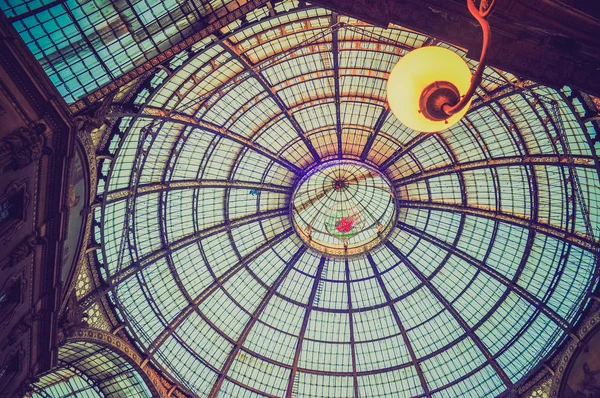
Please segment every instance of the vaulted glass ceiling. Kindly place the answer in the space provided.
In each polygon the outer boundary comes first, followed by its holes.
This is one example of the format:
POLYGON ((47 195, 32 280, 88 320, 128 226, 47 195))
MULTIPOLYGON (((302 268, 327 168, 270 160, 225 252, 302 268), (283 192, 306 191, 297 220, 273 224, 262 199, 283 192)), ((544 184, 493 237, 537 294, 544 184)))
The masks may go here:
POLYGON ((475 103, 463 122, 442 134, 426 135, 404 128, 389 111, 385 99, 386 78, 393 65, 410 49, 424 45, 450 46, 399 27, 381 29, 317 8, 294 9, 295 2, 280 4, 277 15, 196 44, 193 53, 171 72, 158 72, 149 91, 144 89, 135 101, 136 111, 120 111, 118 131, 111 145, 116 158, 102 167, 107 177, 101 221, 102 262, 113 300, 143 351, 191 392, 199 396, 475 396, 495 396, 513 386, 558 344, 578 317, 594 283, 593 237, 598 235, 598 172, 583 126, 563 93, 489 68, 475 103), (294 232, 289 218, 291 194, 297 181, 314 165, 340 157, 373 165, 393 182, 399 203, 397 226, 383 245, 360 257, 330 258, 310 250, 294 232), (588 210, 587 224, 576 191, 588 210))
MULTIPOLYGON (((389 112, 385 94, 388 72, 408 50, 426 45, 446 46, 465 58, 465 51, 401 27, 380 28, 293 0, 261 8, 204 38, 155 73, 130 103, 115 104, 109 117, 115 123, 107 151, 113 157, 100 161, 102 208, 96 214, 100 269, 118 314, 142 352, 186 390, 198 396, 247 397, 458 396, 493 397, 513 387, 561 342, 579 317, 596 283, 595 257, 600 214, 598 160, 590 145, 589 133, 579 117, 580 105, 572 105, 569 91, 559 91, 489 68, 466 119, 447 131, 429 136, 406 128, 389 112), (376 168, 392 182, 397 203, 395 226, 383 243, 362 256, 330 257, 309 248, 292 227, 290 203, 297 182, 314 167, 341 157, 376 168)), ((35 36, 28 43, 68 102, 86 94, 192 31, 196 13, 173 16, 166 1, 153 8, 142 1, 123 2, 124 16, 116 17, 120 2, 102 3, 96 0, 80 5, 76 2, 32 2, 18 8, 3 5, 24 37, 36 27, 49 32, 52 19, 71 18, 47 43, 35 36), (140 40, 132 33, 147 12, 149 20, 165 20, 140 40), (78 26, 98 39, 57 39, 79 35, 78 26), (122 32, 104 37, 100 29, 122 32)), ((245 2, 199 1, 189 4, 207 15, 245 2)))
POLYGON ((41 377, 33 386, 32 398, 57 398, 62 397, 89 398, 108 398, 131 397, 150 398, 152 395, 138 371, 130 364, 113 350, 95 343, 80 341, 82 342, 70 342, 59 348, 58 355, 58 367, 51 372, 41 377))
POLYGON ((217 23, 219 19, 248 2, 244 0, 163 0, 159 1, 143 0, 92 0, 88 1, 74 0, 0 0, 0 7, 16 29, 67 102, 72 102, 91 92, 176 45, 211 24, 217 23))
MULTIPOLYGON (((308 246, 329 256, 340 256, 345 257, 357 254, 362 254, 382 243, 389 232, 394 227, 397 206, 394 191, 389 182, 375 168, 367 168, 365 164, 340 159, 323 163, 314 168, 297 183, 291 202, 291 214, 295 230, 308 246)), ((255 189, 254 194, 259 194, 255 189)))

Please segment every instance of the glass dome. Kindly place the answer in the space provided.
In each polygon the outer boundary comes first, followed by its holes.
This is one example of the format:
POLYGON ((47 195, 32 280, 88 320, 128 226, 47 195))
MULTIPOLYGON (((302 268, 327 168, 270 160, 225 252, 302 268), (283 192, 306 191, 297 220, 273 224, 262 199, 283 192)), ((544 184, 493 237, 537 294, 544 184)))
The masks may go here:
POLYGON ((344 160, 335 160, 320 164, 308 172, 296 185, 291 203, 292 222, 297 233, 308 246, 329 256, 347 256, 366 253, 384 240, 395 222, 396 203, 394 191, 389 181, 375 169, 359 162, 344 160))
MULTIPOLYGON (((217 37, 208 37, 150 78, 130 105, 120 108, 109 146, 113 157, 101 163, 103 202, 97 238, 102 244, 100 264, 114 306, 140 350, 191 394, 203 397, 351 397, 496 396, 514 387, 562 342, 582 311, 595 284, 598 225, 598 172, 588 132, 565 93, 489 68, 468 113, 460 123, 439 134, 422 134, 400 124, 386 104, 386 81, 394 65, 408 50, 433 43, 429 37, 400 27, 380 28, 321 9, 286 0, 248 15, 244 23, 232 22, 217 37), (344 219, 349 232, 358 225, 367 232, 346 243, 366 248, 360 253, 333 253, 313 247, 315 239, 343 250, 344 241, 322 232, 344 219), (304 193, 314 184, 330 195, 327 200, 346 209, 366 206, 375 216, 352 217, 357 212, 323 212, 304 193), (293 225, 316 215, 322 222, 312 227, 311 240, 293 225), (326 174, 337 167, 345 169, 339 179, 326 174), (360 196, 342 195, 355 189, 360 189, 360 196), (326 178, 333 187, 323 188, 326 178)), ((465 57, 465 52, 444 43, 437 44, 465 57)))

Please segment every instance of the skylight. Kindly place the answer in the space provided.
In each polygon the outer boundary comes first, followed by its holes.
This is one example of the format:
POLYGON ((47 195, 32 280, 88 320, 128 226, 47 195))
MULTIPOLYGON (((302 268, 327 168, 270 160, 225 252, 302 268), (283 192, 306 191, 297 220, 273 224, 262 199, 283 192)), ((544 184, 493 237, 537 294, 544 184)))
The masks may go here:
MULTIPOLYGON (((202 42, 174 71, 156 73, 150 90, 142 89, 132 107, 120 109, 114 132, 118 143, 113 160, 104 160, 101 168, 106 177, 101 214, 101 266, 120 316, 144 353, 187 390, 199 396, 246 397, 257 396, 350 397, 495 396, 512 387, 554 350, 577 320, 595 284, 595 236, 599 236, 598 174, 587 131, 564 93, 490 68, 466 118, 441 134, 422 134, 399 124, 386 105, 385 88, 390 69, 409 49, 431 43, 428 37, 399 27, 382 29, 321 9, 284 2, 276 15, 243 25, 232 26, 228 34, 202 42), (380 213, 363 224, 391 230, 365 253, 333 254, 315 248, 293 225, 294 194, 310 174, 329 161, 347 162, 357 169, 374 170, 383 183, 365 181, 389 190, 386 197, 370 191, 367 206, 380 213)), ((343 250, 344 243, 330 232, 319 239, 343 250)), ((359 220, 340 213, 345 233, 359 220)), ((436 41, 463 56, 465 51, 436 41)))

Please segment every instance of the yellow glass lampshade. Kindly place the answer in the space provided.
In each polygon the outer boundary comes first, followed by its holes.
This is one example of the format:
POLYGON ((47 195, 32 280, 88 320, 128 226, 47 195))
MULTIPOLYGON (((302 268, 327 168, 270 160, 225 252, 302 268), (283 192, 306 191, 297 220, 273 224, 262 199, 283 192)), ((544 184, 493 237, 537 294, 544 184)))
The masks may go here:
POLYGON ((387 92, 389 104, 392 112, 405 126, 420 132, 437 132, 456 124, 465 114, 469 108, 470 102, 459 112, 442 120, 432 120, 420 111, 421 107, 420 103, 423 92, 434 83, 438 82, 445 84, 450 83, 454 85, 461 98, 468 91, 471 80, 471 73, 465 61, 457 54, 445 48, 434 46, 426 46, 412 51, 402 57, 392 71, 388 81, 387 92))

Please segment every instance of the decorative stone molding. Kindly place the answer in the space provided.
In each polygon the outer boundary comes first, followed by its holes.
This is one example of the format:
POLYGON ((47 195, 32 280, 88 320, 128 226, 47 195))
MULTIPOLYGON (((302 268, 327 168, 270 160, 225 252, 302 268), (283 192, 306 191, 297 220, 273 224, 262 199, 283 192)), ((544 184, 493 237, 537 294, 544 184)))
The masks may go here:
POLYGON ((15 40, 18 36, 12 25, 5 18, 0 25, 0 65, 4 71, 0 91, 7 94, 5 104, 14 117, 11 123, 21 127, 9 135, 0 138, 0 173, 5 179, 17 169, 16 175, 26 174, 29 178, 29 192, 31 199, 27 222, 23 226, 17 240, 3 250, 0 263, 0 273, 7 274, 6 269, 19 269, 24 271, 29 285, 23 307, 13 318, 5 333, 19 340, 26 354, 21 362, 23 369, 12 383, 2 385, 2 393, 8 396, 19 396, 19 389, 25 380, 54 367, 56 345, 53 337, 58 314, 55 299, 59 267, 55 259, 60 258, 61 227, 65 224, 66 214, 63 210, 64 179, 68 158, 72 152, 73 141, 71 116, 65 103, 22 40, 15 40), (34 319, 18 318, 31 307, 35 308, 34 319), (37 228, 36 234, 23 238, 37 228), (37 246, 48 242, 43 248, 37 246), (10 329, 17 322, 16 329, 10 329))
POLYGON ((552 386, 553 380, 551 377, 547 377, 542 380, 544 381, 539 382, 535 389, 533 389, 528 397, 529 398, 549 398, 549 392, 552 386))
POLYGON ((35 313, 31 310, 23 316, 17 324, 13 326, 12 330, 4 341, 0 345, 0 352, 4 350, 9 347, 13 346, 19 339, 33 327, 33 323, 38 320, 42 319, 42 314, 35 313))
POLYGON ((76 294, 79 300, 92 290, 92 278, 87 259, 88 252, 86 255, 82 256, 78 265, 80 269, 78 273, 77 278, 75 278, 73 283, 76 294))
POLYGON ((101 100, 83 109, 74 119, 75 122, 79 124, 78 130, 88 135, 93 130, 102 127, 107 121, 105 117, 112 103, 117 91, 112 91, 101 100))
POLYGON ((113 329, 112 325, 115 323, 109 320, 109 317, 103 309, 100 302, 97 302, 92 305, 85 311, 88 316, 88 323, 90 327, 96 328, 107 332, 113 329))
POLYGON ((86 160, 88 164, 89 169, 90 187, 90 201, 89 205, 91 206, 96 195, 97 181, 97 170, 96 155, 93 142, 89 134, 84 131, 85 130, 80 129, 77 134, 77 136, 84 149, 86 156, 86 160))
POLYGON ((15 181, 7 187, 2 197, 0 197, 0 204, 9 200, 21 190, 23 190, 23 196, 21 204, 23 217, 20 219, 16 219, 7 221, 8 224, 0 229, 0 241, 8 242, 13 237, 18 229, 23 225, 26 220, 25 214, 31 202, 30 195, 27 190, 28 180, 26 179, 19 182, 15 181))
MULTIPOLYGON (((97 157, 94 143, 90 134, 86 129, 90 124, 82 123, 78 131, 78 137, 84 149, 89 170, 90 192, 89 214, 87 216, 82 251, 80 255, 75 276, 73 280, 71 288, 76 289, 78 299, 82 299, 84 295, 88 293, 102 284, 95 262, 94 252, 87 249, 97 246, 93 239, 92 226, 94 215, 92 210, 95 208, 94 201, 96 197, 98 180, 97 161, 97 157)), ((118 323, 113 313, 107 308, 110 308, 104 297, 97 297, 95 301, 86 311, 88 318, 87 320, 89 325, 99 329, 108 330, 118 323)))
POLYGON ((25 127, 21 127, 9 135, 0 140, 0 166, 4 172, 11 171, 17 171, 40 159, 45 154, 52 154, 52 149, 45 144, 46 140, 44 133, 46 130, 46 125, 40 123, 31 128, 25 127))
MULTIPOLYGON (((579 343, 571 339, 563 352, 557 365, 552 386, 550 393, 550 398, 559 398, 559 392, 566 371, 571 360, 579 345, 579 343)), ((586 335, 600 323, 600 310, 596 310, 593 314, 588 317, 581 325, 576 334, 580 341, 584 339, 586 335)))
POLYGON ((553 381, 552 377, 547 373, 549 372, 541 371, 531 378, 519 388, 519 394, 515 396, 521 396, 528 397, 528 393, 532 394, 537 389, 542 385, 550 380, 550 386, 553 381))
POLYGON ((65 309, 60 315, 57 336, 58 342, 62 345, 68 333, 73 329, 87 327, 88 325, 87 320, 88 316, 81 309, 78 303, 76 295, 74 291, 69 297, 68 303, 65 309))
POLYGON ((10 90, 2 79, 0 79, 0 93, 2 93, 22 120, 29 126, 34 126, 35 124, 29 116, 21 104, 17 99, 11 89, 10 90))
MULTIPOLYGON (((84 131, 84 129, 79 129, 77 133, 78 139, 84 149, 85 159, 85 163, 84 167, 89 189, 88 195, 89 199, 84 208, 85 212, 84 217, 85 218, 81 240, 81 246, 79 251, 74 272, 69 286, 65 287, 64 297, 69 296, 76 288, 82 269, 87 266, 86 256, 89 245, 93 244, 92 240, 92 232, 93 210, 92 212, 93 201, 96 196, 97 186, 97 168, 95 154, 94 145, 89 134, 84 131)), ((62 313, 65 309, 67 302, 65 299, 60 311, 62 313)))
POLYGON ((22 272, 16 273, 8 278, 0 291, 0 294, 4 294, 14 287, 17 282, 21 285, 20 288, 21 294, 18 303, 14 303, 8 310, 1 313, 0 324, 0 330, 4 329, 6 325, 10 323, 16 311, 25 300, 26 296, 27 279, 26 279, 24 270, 20 270, 22 272))
POLYGON ((18 264, 23 260, 32 254, 35 250, 36 246, 46 244, 46 238, 40 237, 35 233, 24 238, 22 242, 14 248, 6 258, 0 262, 0 271, 12 268, 18 264))
POLYGON ((600 324, 600 304, 594 304, 589 310, 589 315, 583 321, 571 337, 563 344, 562 349, 547 362, 545 367, 536 374, 530 378, 527 382, 520 386, 518 396, 530 398, 535 398, 544 396, 543 394, 550 398, 558 398, 563 379, 570 363, 585 337, 600 324))
MULTIPOLYGON (((12 374, 8 379, 2 381, 10 382, 16 375, 19 371, 23 365, 26 354, 26 350, 24 345, 20 344, 12 348, 5 357, 4 362, 0 364, 0 369, 6 369, 6 367, 12 365, 13 369, 9 370, 12 374), (16 363, 9 363, 13 361, 17 359, 16 363)), ((0 352, 3 348, 0 345, 0 352)))

